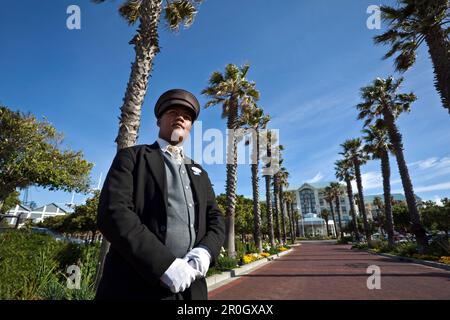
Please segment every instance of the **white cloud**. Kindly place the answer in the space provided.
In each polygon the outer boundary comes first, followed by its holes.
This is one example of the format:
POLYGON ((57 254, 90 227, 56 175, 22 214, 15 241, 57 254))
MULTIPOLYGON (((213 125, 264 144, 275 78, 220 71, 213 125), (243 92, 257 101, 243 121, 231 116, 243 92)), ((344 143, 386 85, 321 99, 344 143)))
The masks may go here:
POLYGON ((426 186, 420 186, 416 188, 414 188, 415 193, 420 192, 427 192, 441 190, 450 190, 450 182, 444 182, 446 183, 442 183, 426 186))
MULTIPOLYGON (((375 171, 371 171, 369 172, 361 174, 363 189, 366 189, 364 190, 382 188, 382 178, 380 173, 375 171)), ((357 187, 356 180, 352 180, 352 186, 353 190, 357 190, 357 187)))
POLYGON ((309 183, 316 183, 321 181, 324 177, 322 173, 320 172, 318 172, 313 178, 307 181, 309 183))
POLYGON ((444 157, 440 158, 436 157, 430 157, 430 158, 418 161, 408 164, 410 168, 410 173, 414 181, 421 181, 421 182, 429 180, 443 176, 450 175, 450 157, 444 157))
MULTIPOLYGON (((432 157, 424 160, 420 160, 409 164, 410 167, 416 166, 420 168, 421 169, 426 169, 438 166, 441 162, 438 157, 432 157)), ((450 159, 448 158, 443 158, 443 163, 450 159)))
POLYGON ((450 167, 450 157, 443 157, 439 159, 438 157, 433 157, 423 160, 421 160, 408 164, 408 166, 413 167, 417 167, 420 169, 424 170, 432 168, 441 169, 449 169, 450 167))

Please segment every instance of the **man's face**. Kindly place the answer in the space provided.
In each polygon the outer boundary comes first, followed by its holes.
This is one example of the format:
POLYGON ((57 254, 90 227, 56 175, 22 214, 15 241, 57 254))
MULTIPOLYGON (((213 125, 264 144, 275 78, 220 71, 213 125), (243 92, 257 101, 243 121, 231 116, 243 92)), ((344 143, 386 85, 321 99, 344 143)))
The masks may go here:
POLYGON ((176 144, 181 142, 185 140, 188 136, 192 126, 192 113, 186 107, 180 106, 173 106, 165 112, 163 114, 157 122, 160 129, 159 133, 159 137, 169 142, 176 144))

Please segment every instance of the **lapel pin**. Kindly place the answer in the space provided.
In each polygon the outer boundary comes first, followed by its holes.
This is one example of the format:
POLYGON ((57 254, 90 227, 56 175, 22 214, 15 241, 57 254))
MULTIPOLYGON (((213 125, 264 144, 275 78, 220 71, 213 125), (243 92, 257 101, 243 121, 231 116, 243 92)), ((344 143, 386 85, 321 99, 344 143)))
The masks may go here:
POLYGON ((198 168, 196 167, 191 167, 192 170, 194 175, 201 175, 199 174, 203 171, 198 168))

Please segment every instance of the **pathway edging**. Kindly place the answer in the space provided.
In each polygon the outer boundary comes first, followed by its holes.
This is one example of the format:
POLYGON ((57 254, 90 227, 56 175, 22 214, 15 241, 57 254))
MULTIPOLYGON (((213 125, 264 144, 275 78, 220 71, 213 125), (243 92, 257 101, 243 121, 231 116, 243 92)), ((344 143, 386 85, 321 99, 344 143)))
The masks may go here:
MULTIPOLYGON (((207 286, 209 291, 216 289, 232 281, 238 279, 242 275, 246 274, 259 268, 291 252, 293 250, 292 248, 287 250, 270 256, 266 258, 259 259, 251 263, 229 270, 222 272, 223 273, 213 275, 206 278, 207 286)), ((295 244, 290 247, 301 245, 299 244, 295 244)))
POLYGON ((351 248, 351 250, 356 250, 365 252, 376 255, 387 257, 395 260, 402 261, 410 262, 423 265, 429 266, 446 270, 450 270, 450 265, 449 265, 442 263, 426 260, 416 259, 408 257, 399 256, 386 253, 379 253, 367 250, 355 248, 351 248))

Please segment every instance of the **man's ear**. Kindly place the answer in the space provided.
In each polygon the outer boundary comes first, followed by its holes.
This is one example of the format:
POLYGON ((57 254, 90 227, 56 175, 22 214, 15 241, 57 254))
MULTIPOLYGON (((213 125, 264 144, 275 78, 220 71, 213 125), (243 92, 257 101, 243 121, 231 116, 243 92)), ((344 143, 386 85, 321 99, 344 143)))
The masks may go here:
POLYGON ((158 118, 157 121, 157 126, 160 127, 160 118, 158 118))

